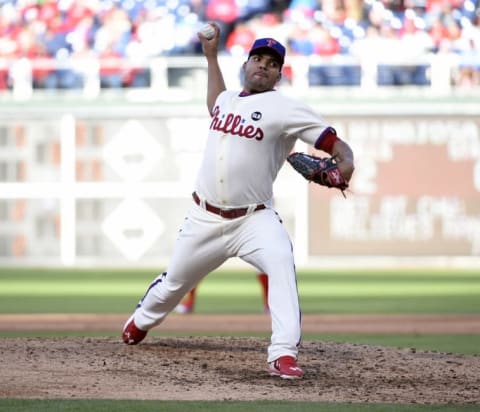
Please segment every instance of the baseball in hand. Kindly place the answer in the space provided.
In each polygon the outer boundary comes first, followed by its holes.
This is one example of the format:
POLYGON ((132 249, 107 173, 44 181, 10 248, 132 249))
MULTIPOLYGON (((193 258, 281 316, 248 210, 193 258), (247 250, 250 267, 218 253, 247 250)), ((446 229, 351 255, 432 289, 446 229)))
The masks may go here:
POLYGON ((215 30, 213 26, 211 24, 207 23, 200 31, 203 36, 207 39, 209 40, 213 38, 215 34, 215 30))

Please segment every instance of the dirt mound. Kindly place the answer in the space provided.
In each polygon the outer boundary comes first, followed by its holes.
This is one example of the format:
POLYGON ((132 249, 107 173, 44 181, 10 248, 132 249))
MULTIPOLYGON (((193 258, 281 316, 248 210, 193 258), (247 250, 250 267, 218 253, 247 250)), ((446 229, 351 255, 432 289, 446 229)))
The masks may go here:
POLYGON ((287 381, 269 376, 266 370, 266 350, 269 340, 261 338, 205 337, 186 337, 178 338, 149 336, 138 346, 126 346, 117 338, 17 338, 3 339, 0 351, 2 362, 2 384, 0 388, 0 398, 77 398, 193 400, 284 400, 413 403, 480 403, 480 357, 374 346, 316 341, 307 341, 302 344, 299 361, 305 372, 305 378, 297 381, 287 381))

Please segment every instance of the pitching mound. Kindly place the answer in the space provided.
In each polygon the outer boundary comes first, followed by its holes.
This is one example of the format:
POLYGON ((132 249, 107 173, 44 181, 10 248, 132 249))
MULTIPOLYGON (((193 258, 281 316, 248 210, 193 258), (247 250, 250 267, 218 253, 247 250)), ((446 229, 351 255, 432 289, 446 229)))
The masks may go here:
POLYGON ((266 350, 269 340, 258 338, 206 337, 161 338, 149 337, 138 346, 126 346, 117 338, 21 338, 3 339, 0 351, 2 362, 2 384, 0 388, 0 398, 97 398, 120 399, 205 400, 284 400, 413 403, 480 403, 480 357, 411 350, 402 350, 377 346, 306 341, 302 345, 299 362, 306 374, 303 380, 287 381, 269 376, 266 370, 266 350))

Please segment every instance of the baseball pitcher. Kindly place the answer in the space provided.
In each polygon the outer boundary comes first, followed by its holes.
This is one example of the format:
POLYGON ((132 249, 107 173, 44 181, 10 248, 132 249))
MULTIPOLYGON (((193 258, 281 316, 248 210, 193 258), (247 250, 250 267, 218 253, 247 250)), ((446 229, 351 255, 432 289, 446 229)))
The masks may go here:
MULTIPOLYGON (((285 47, 273 38, 261 38, 254 42, 242 67, 244 78, 243 91, 227 91, 217 57, 220 31, 218 26, 212 23, 215 32, 210 39, 198 32, 208 67, 207 105, 211 118, 206 146, 192 195, 192 204, 180 229, 172 256, 165 272, 153 280, 134 312, 125 324, 122 335, 123 341, 128 344, 137 344, 145 338, 148 330, 161 323, 187 292, 197 285, 204 276, 216 269, 231 257, 238 257, 269 276, 268 298, 271 320, 271 340, 268 347, 267 360, 269 374, 286 379, 301 379, 304 373, 297 363, 301 334, 301 317, 294 260, 290 238, 272 204, 273 184, 281 167, 292 151, 297 139, 331 155, 335 161, 308 159, 308 168, 313 170, 307 178, 319 184, 345 190, 354 170, 353 154, 349 146, 337 136, 335 130, 304 103, 282 95, 275 87, 281 78, 285 55, 285 47)), ((296 160, 290 163, 302 173, 306 166, 296 160)))

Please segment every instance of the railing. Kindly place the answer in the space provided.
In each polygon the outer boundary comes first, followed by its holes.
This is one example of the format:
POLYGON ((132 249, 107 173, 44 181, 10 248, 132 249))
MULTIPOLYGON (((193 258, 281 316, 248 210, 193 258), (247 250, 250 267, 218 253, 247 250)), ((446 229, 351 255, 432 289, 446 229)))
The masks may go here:
MULTIPOLYGON (((6 94, 10 93, 14 100, 23 101, 28 100, 37 92, 56 90, 70 91, 87 99, 97 98, 103 91, 116 89, 141 90, 143 95, 168 96, 172 98, 203 98, 206 84, 206 62, 202 56, 182 56, 180 57, 160 57, 145 61, 136 62, 118 58, 99 59, 95 58, 70 60, 36 59, 0 60, 0 93, 6 94)), ((367 59, 363 61, 353 57, 341 55, 324 58, 317 56, 304 57, 298 56, 288 58, 283 73, 283 84, 295 90, 307 90, 312 87, 345 87, 358 89, 367 93, 374 93, 387 86, 412 86, 421 88, 436 95, 448 95, 458 88, 454 80, 459 69, 458 55, 429 54, 412 61, 387 61, 367 59)), ((223 55, 220 60, 228 85, 232 87, 239 87, 241 82, 241 65, 245 58, 223 55)))

